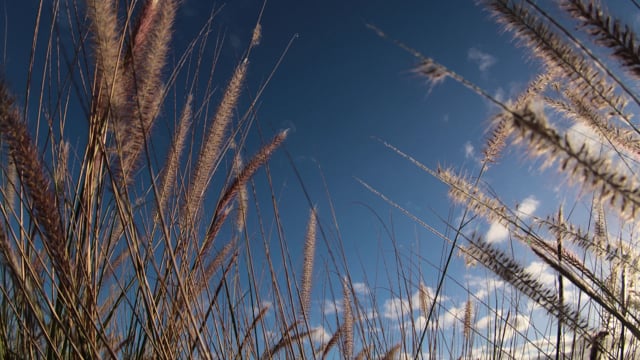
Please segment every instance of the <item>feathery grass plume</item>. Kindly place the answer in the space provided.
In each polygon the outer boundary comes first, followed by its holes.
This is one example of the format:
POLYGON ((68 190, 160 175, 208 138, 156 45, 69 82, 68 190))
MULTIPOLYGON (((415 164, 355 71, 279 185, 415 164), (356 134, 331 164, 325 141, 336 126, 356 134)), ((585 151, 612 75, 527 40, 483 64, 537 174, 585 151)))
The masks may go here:
POLYGON ((9 274, 13 279, 16 283, 20 283, 21 274, 22 272, 19 265, 19 255, 12 246, 7 237, 4 227, 0 224, 0 263, 4 266, 9 270, 9 274))
POLYGON ((8 156, 7 163, 7 168, 5 173, 2 196, 3 196, 5 200, 4 203, 8 206, 9 210, 15 206, 16 192, 18 184, 18 176, 15 164, 12 158, 8 156))
POLYGON ((291 335, 291 331, 294 326, 288 328, 276 344, 266 351, 260 359, 270 359, 274 357, 277 353, 286 348, 292 344, 300 340, 309 338, 311 334, 311 331, 300 332, 302 333, 297 332, 291 335))
POLYGON ((537 17, 531 14, 530 10, 521 2, 517 2, 510 0, 480 0, 490 10, 497 22, 501 24, 525 45, 532 50, 532 54, 542 60, 549 70, 562 74, 566 77, 569 82, 568 87, 574 88, 599 109, 610 108, 629 123, 628 117, 622 112, 627 100, 614 92, 615 87, 608 82, 602 73, 589 64, 586 59, 578 54, 543 22, 537 17))
POLYGON ((464 309, 463 326, 463 336, 465 341, 469 341, 471 337, 472 328, 473 312, 473 304, 470 298, 466 301, 464 309))
POLYGON ((602 263, 608 263, 612 266, 630 267, 634 272, 640 273, 640 255, 634 246, 624 241, 614 242, 609 241, 604 238, 600 238, 598 234, 586 231, 575 225, 567 222, 559 223, 552 216, 544 220, 539 220, 539 224, 558 236, 564 240, 569 241, 583 249, 602 263))
POLYGON ((595 134, 607 142, 610 147, 614 150, 621 161, 630 169, 631 165, 627 164, 623 157, 630 155, 636 160, 640 159, 640 141, 638 134, 629 129, 625 129, 615 125, 611 122, 606 120, 603 115, 596 111, 577 94, 573 90, 567 89, 563 92, 569 102, 549 97, 545 97, 545 103, 568 118, 584 125, 593 130, 595 134), (621 153, 622 149, 626 153, 621 153))
POLYGON ((91 22, 91 27, 95 49, 96 78, 95 83, 94 98, 96 109, 97 119, 103 121, 105 116, 111 111, 118 117, 126 104, 126 92, 123 79, 120 60, 124 41, 122 32, 119 27, 115 0, 87 0, 87 15, 91 22))
POLYGON ((465 264, 465 267, 470 268, 477 266, 478 263, 476 259, 475 259, 470 256, 469 255, 467 251, 467 246, 463 245, 459 245, 458 248, 459 248, 457 256, 462 257, 462 258, 465 264))
POLYGON ((608 242, 608 233, 606 220, 604 208, 600 201, 594 201, 593 207, 595 211, 596 215, 596 219, 593 232, 595 243, 600 244, 604 244, 602 243, 608 242))
POLYGON ((428 316, 430 303, 431 303, 431 297, 429 293, 429 290, 426 285, 422 282, 420 282, 419 288, 418 290, 420 306, 420 309, 425 317, 428 316))
MULTIPOLYGON (((189 95, 186 100, 176 129, 174 135, 172 143, 168 153, 162 173, 159 187, 158 212, 158 216, 166 210, 171 193, 176 180, 176 176, 179 168, 179 161, 185 146, 185 141, 192 123, 192 108, 193 96, 189 95)), ((157 222, 159 217, 156 217, 157 222)))
POLYGON ((486 140, 486 144, 482 151, 483 155, 482 163, 496 163, 498 158, 500 155, 506 144, 506 140, 508 133, 508 129, 506 128, 507 122, 502 118, 509 115, 502 113, 494 117, 492 121, 493 127, 490 137, 486 140))
POLYGON ((344 331, 342 334, 342 349, 344 359, 350 359, 353 357, 354 345, 354 318, 352 305, 351 300, 352 296, 350 287, 347 279, 343 279, 343 317, 344 331))
POLYGON ((430 86, 430 91, 436 86, 444 81, 450 74, 449 70, 439 64, 431 59, 424 59, 420 64, 415 67, 413 71, 417 73, 426 77, 430 86))
POLYGON ((133 45, 131 51, 132 55, 125 65, 125 71, 131 74, 131 106, 123 117, 116 119, 116 138, 120 141, 117 145, 118 157, 117 168, 124 183, 128 184, 132 179, 132 173, 135 168, 149 133, 157 116, 164 94, 164 89, 161 72, 166 63, 177 5, 175 0, 162 0, 161 5, 159 0, 147 0, 141 14, 140 25, 134 35, 133 45))
POLYGON ((449 195, 456 202, 467 205, 470 210, 491 222, 497 221, 506 226, 510 225, 505 220, 509 218, 507 214, 507 207, 497 199, 488 196, 477 187, 461 176, 454 174, 452 169, 437 169, 437 176, 441 181, 449 186, 449 195))
POLYGON ((231 121, 233 111, 238 101, 247 71, 248 61, 246 58, 239 63, 224 93, 212 122, 207 131, 206 137, 195 165, 195 169, 191 179, 184 205, 181 212, 186 218, 188 222, 192 221, 196 217, 201 205, 209 179, 214 170, 221 155, 223 143, 227 141, 226 136, 227 129, 231 121))
POLYGON ((397 343, 399 344, 394 345, 390 350, 386 352, 382 358, 382 360, 394 360, 398 357, 397 356, 402 348, 402 344, 401 343, 397 343))
POLYGON ((547 287, 535 278, 537 277, 528 272, 519 264, 509 256, 492 245, 487 243, 478 236, 469 239, 471 245, 468 249, 471 255, 489 269, 540 305, 548 312, 554 316, 561 319, 565 323, 573 330, 582 335, 588 334, 593 331, 589 326, 587 320, 582 317, 579 311, 572 308, 567 304, 559 304, 557 295, 555 290, 547 287))
POLYGON ((333 334, 327 343, 323 345, 321 353, 321 358, 322 360, 326 359, 332 349, 338 344, 340 339, 342 338, 344 333, 346 330, 346 324, 343 322, 333 334))
POLYGON ((47 177, 45 169, 36 146, 32 141, 26 124, 18 119, 18 110, 14 106, 14 101, 5 84, 0 81, 0 134, 9 147, 9 153, 15 164, 20 181, 27 191, 32 204, 32 215, 39 225, 44 245, 56 271, 55 275, 59 279, 66 297, 70 295, 69 291, 72 291, 72 284, 70 276, 72 269, 66 247, 66 242, 63 230, 62 220, 56 207, 57 203, 55 195, 50 187, 50 181, 47 177))
POLYGON ((638 319, 634 315, 630 314, 625 310, 619 311, 617 307, 624 309, 625 307, 622 300, 617 297, 613 288, 602 281, 591 271, 584 266, 583 262, 571 253, 563 249, 560 253, 561 262, 558 257, 557 247, 543 241, 539 241, 532 244, 531 248, 536 255, 543 260, 555 270, 598 304, 604 310, 606 314, 614 316, 624 328, 628 330, 638 339, 640 339, 640 328, 638 319), (598 289, 594 289, 591 284, 595 285, 598 289), (567 263, 573 268, 567 268, 567 263), (590 280, 590 284, 585 280, 590 280))
POLYGON ((255 46, 259 45, 261 40, 262 34, 262 27, 260 23, 257 23, 255 27, 254 28, 252 35, 251 44, 252 47, 255 46))
POLYGON ((203 254, 207 252, 217 234, 230 212, 230 208, 228 206, 244 185, 248 182, 258 169, 262 167, 269 159, 273 153, 284 141, 288 135, 289 129, 285 129, 276 135, 268 144, 261 148, 239 173, 221 197, 218 203, 204 241, 201 247, 199 254, 203 254))
POLYGON ((241 186, 247 183, 254 174, 259 169, 269 160, 271 156, 280 146, 286 139, 290 129, 285 129, 277 134, 270 142, 259 150, 243 168, 221 198, 216 210, 226 208, 232 199, 238 192, 241 186))
POLYGON ((57 160, 54 167, 53 176, 53 182, 57 192, 62 192, 66 191, 65 186, 68 175, 68 165, 69 149, 70 147, 68 142, 62 140, 60 144, 56 148, 56 152, 57 160))
MULTIPOLYGON (((240 187, 238 194, 237 204, 236 219, 236 228, 239 232, 243 232, 246 222, 247 213, 249 202, 249 197, 246 184, 240 187)), ((231 147, 236 150, 235 153, 232 166, 233 172, 235 176, 239 175, 243 167, 243 161, 241 153, 234 142, 232 142, 231 147)))
MULTIPOLYGON (((492 127, 491 136, 486 140, 483 152, 483 163, 496 163, 497 159, 505 146, 509 131, 507 124, 508 118, 512 116, 509 112, 504 111, 496 115, 492 120, 492 127)), ((552 72, 548 71, 538 76, 530 83, 525 91, 521 93, 511 106, 507 105, 510 108, 518 109, 523 107, 542 93, 554 76, 552 72)))
POLYGON ((303 268, 301 282, 300 286, 301 288, 300 292, 301 312, 304 319, 309 319, 309 313, 311 301, 311 296, 312 280, 314 260, 316 240, 317 220, 315 208, 312 208, 310 212, 305 239, 303 254, 303 268))
POLYGON ((364 346, 359 352, 359 353, 355 355, 354 359, 357 360, 362 360, 372 358, 372 354, 375 349, 375 345, 367 345, 369 346, 364 346))
POLYGON ((123 121, 118 123, 124 126, 121 146, 123 153, 121 166, 125 183, 130 181, 132 172, 135 168, 149 133, 158 115, 164 94, 164 88, 162 78, 162 70, 165 66, 173 29, 173 24, 176 13, 176 0, 147 0, 142 13, 141 24, 152 22, 147 28, 139 28, 135 36, 131 60, 127 65, 132 68, 129 71, 133 80, 134 95, 132 112, 133 116, 128 124, 123 121))
MULTIPOLYGON (((140 55, 149 48, 154 47, 148 43, 148 38, 154 36, 153 24, 156 19, 160 0, 145 0, 145 1, 136 25, 133 32, 133 38, 131 50, 135 56, 140 55)), ((164 29, 155 29, 155 31, 162 30, 164 29)))
POLYGON ((531 155, 544 158, 543 168, 557 162, 561 171, 567 175, 571 181, 580 183, 587 190, 599 191, 603 201, 608 201, 621 217, 628 220, 635 217, 640 206, 640 191, 636 185, 635 179, 616 171, 611 164, 610 159, 600 157, 591 153, 590 149, 584 144, 577 145, 567 136, 562 136, 552 127, 548 123, 545 115, 529 106, 523 110, 519 111, 511 118, 512 122, 510 127, 514 133, 516 143, 525 143, 531 155))
POLYGON ((584 26, 591 37, 598 44, 610 49, 613 55, 636 79, 640 79, 640 50, 638 46, 637 36, 628 24, 622 24, 619 19, 613 19, 603 11, 602 4, 598 1, 590 0, 588 4, 581 0, 566 0, 561 3, 563 8, 573 17, 579 21, 584 26))

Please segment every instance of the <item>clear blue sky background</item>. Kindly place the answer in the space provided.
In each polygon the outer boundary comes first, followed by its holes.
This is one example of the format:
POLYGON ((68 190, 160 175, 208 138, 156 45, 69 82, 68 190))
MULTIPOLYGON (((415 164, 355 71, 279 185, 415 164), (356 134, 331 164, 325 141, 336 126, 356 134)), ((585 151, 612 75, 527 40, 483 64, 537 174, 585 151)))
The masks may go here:
MULTIPOLYGON (((412 56, 367 28, 366 23, 374 24, 392 37, 435 59, 502 99, 516 95, 533 76, 537 66, 473 1, 365 0, 343 1, 271 0, 266 6, 262 20, 263 38, 251 57, 248 93, 254 94, 272 69, 292 37, 297 36, 261 99, 257 120, 268 138, 278 129, 292 128, 285 147, 293 158, 314 203, 318 206, 323 227, 332 230, 328 203, 318 166, 322 167, 336 210, 346 253, 352 263, 356 282, 365 280, 359 269, 362 264, 371 282, 381 274, 382 256, 392 262, 392 245, 378 221, 362 203, 375 210, 389 226, 393 223, 397 241, 403 252, 411 250, 435 263, 440 263, 444 245, 442 241, 413 224, 355 181, 354 177, 361 178, 428 223, 444 231, 444 226, 437 216, 447 217, 450 207, 444 186, 371 138, 375 136, 388 141, 432 168, 451 165, 475 175, 489 117, 495 110, 485 101, 449 80, 430 91, 424 80, 410 70, 419 63, 412 56)), ((37 0, 2 0, 0 11, 0 32, 3 36, 2 55, 6 77, 19 94, 23 94, 37 0)), ((553 191, 560 180, 551 176, 528 181, 531 169, 516 151, 484 179, 512 205, 532 196, 540 203, 536 214, 554 211, 553 206, 563 196, 553 191)), ((226 83, 232 65, 237 62, 250 39, 252 27, 262 5, 261 1, 237 0, 226 3, 213 22, 213 30, 226 36, 219 69, 214 78, 220 86, 226 83)), ((309 209, 300 186, 284 154, 280 151, 271 162, 276 192, 281 195, 282 217, 291 254, 300 254, 309 209)), ((211 1, 184 0, 176 23, 175 52, 179 53, 197 33, 211 12, 211 1)), ((423 270, 428 285, 434 287, 438 274, 426 266, 423 270)), ((456 262, 452 274, 464 281, 465 268, 456 262)), ((155 136, 164 137, 161 124, 155 136)), ((466 301, 466 294, 458 293, 459 298, 466 301)), ((213 56, 213 44, 206 55, 213 56)))

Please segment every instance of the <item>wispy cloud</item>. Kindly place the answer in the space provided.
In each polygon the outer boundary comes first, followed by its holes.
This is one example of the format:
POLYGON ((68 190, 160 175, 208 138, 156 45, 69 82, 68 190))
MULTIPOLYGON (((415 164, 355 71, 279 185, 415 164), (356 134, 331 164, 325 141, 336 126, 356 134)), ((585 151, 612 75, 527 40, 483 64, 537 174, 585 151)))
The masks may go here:
POLYGON ((474 157, 475 153, 475 149, 471 142, 467 141, 464 145, 464 149, 465 157, 466 159, 470 159, 474 157))
POLYGON ((334 300, 324 300, 324 301, 321 306, 321 310, 323 314, 328 315, 339 313, 342 313, 343 309, 342 302, 341 300, 332 301, 334 300))
POLYGON ((489 295, 491 293, 498 291, 502 294, 504 290, 502 290, 505 286, 505 282, 495 277, 490 277, 470 276, 466 277, 466 281, 471 289, 478 289, 474 292, 474 296, 480 300, 486 299, 489 295))
MULTIPOLYGON (((486 329, 495 326, 496 320, 496 316, 500 316, 508 322, 505 324, 504 333, 502 334, 504 341, 509 340, 514 337, 518 333, 523 333, 531 326, 531 320, 529 316, 521 314, 512 315, 508 317, 501 311, 498 311, 498 315, 491 314, 484 316, 478 320, 474 326, 477 329, 486 329)), ((501 324, 504 321, 498 320, 501 324)))
POLYGON ((354 283, 353 284, 353 291, 358 295, 368 295, 370 294, 370 290, 367 284, 360 282, 356 282, 354 283))
POLYGON ((331 334, 322 326, 317 326, 312 329, 312 331, 311 338, 314 343, 320 344, 324 344, 328 342, 331 338, 331 334))
POLYGON ((469 60, 477 64, 480 71, 484 73, 488 71, 497 61, 497 58, 490 54, 484 52, 474 47, 473 47, 468 50, 468 60, 469 60))
POLYGON ((522 218, 527 218, 531 217, 541 203, 533 196, 528 196, 530 197, 525 198, 522 202, 517 208, 518 215, 522 218))
POLYGON ((395 297, 385 300, 382 309, 382 317, 389 319, 399 319, 411 313, 411 309, 409 305, 409 301, 405 299, 395 297))
POLYGON ((539 261, 533 261, 524 269, 533 275, 537 280, 546 285, 550 286, 554 284, 556 278, 551 271, 550 267, 546 263, 539 261))

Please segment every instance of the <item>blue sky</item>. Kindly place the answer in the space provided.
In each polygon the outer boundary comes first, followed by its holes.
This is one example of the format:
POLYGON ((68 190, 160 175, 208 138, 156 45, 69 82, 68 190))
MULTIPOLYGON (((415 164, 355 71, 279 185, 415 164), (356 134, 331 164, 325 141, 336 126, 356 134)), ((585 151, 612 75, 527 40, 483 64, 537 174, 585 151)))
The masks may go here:
MULTIPOLYGON (((388 286, 382 258, 393 262, 393 244, 369 206, 393 229, 399 249, 438 264, 446 247, 440 239, 425 231, 367 190, 353 178, 360 178, 426 222, 443 231, 447 228, 437 216, 447 218, 451 207, 446 187, 376 141, 372 137, 382 138, 430 167, 453 166, 475 176, 489 118, 496 111, 488 103, 451 80, 430 89, 425 80, 410 71, 418 62, 412 56, 367 28, 366 23, 374 24, 388 34, 452 69, 501 99, 516 95, 533 76, 537 66, 473 1, 364 0, 344 1, 271 1, 266 5, 262 22, 262 41, 252 54, 247 93, 254 94, 271 71, 292 38, 293 42, 261 99, 257 122, 267 138, 280 129, 290 128, 291 132, 285 147, 294 160, 313 203, 317 205, 322 225, 330 232, 334 231, 319 165, 326 180, 336 211, 345 250, 356 282, 380 281, 382 286, 388 286)), ((486 175, 485 180, 511 205, 517 204, 539 215, 554 211, 553 203, 563 199, 556 189, 562 180, 557 176, 531 177, 539 172, 517 152, 509 152, 497 167, 486 175)), ((0 31, 3 35, 2 58, 7 79, 20 95, 24 87, 37 0, 19 1, 4 0, 0 9, 0 31)), ((251 30, 262 5, 261 1, 237 0, 223 5, 213 22, 213 32, 224 34, 224 48, 215 80, 225 83, 232 65, 238 61, 251 36, 251 30)), ((309 206, 285 154, 281 150, 271 161, 275 190, 280 196, 281 214, 291 252, 300 254, 309 206)), ((176 23, 175 52, 179 53, 197 33, 211 12, 211 1, 185 0, 176 23)), ((451 274, 475 291, 482 291, 484 272, 469 274, 460 260, 455 262, 451 274)), ((446 296, 455 311, 468 296, 452 284, 446 296)), ((480 231, 496 241, 504 241, 504 234, 497 225, 478 223, 480 231)), ((426 265, 421 270, 428 286, 435 287, 438 274, 426 265)), ((387 309, 393 309, 393 295, 387 294, 389 301, 387 309)), ((213 56, 213 45, 205 56, 213 56)), ((319 248, 320 258, 327 251, 319 248)), ((460 214, 454 209, 452 220, 460 214)), ((251 139, 258 141, 255 130, 251 139)), ((585 208, 578 202, 579 212, 585 208)))

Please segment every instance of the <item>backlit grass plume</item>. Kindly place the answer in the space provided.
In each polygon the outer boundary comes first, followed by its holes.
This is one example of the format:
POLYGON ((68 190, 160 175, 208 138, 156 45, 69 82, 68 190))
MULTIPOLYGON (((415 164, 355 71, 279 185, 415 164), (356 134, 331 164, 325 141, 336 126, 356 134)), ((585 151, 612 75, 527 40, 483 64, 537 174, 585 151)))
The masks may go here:
MULTIPOLYGON (((638 184, 638 146, 640 133, 634 118, 640 102, 636 92, 640 63, 636 34, 631 25, 607 12, 606 3, 597 1, 565 0, 557 2, 566 20, 549 8, 552 4, 533 1, 481 0, 479 4, 539 62, 541 72, 520 95, 509 101, 502 101, 456 72, 400 42, 393 40, 400 47, 416 57, 415 72, 425 77, 432 86, 447 79, 455 81, 497 106, 490 122, 478 176, 457 175, 452 169, 432 170, 395 147, 384 143, 390 149, 448 185, 451 198, 464 209, 457 225, 446 220, 446 227, 455 234, 448 237, 412 214, 408 216, 451 245, 445 265, 441 267, 438 289, 447 281, 451 254, 460 251, 468 264, 480 263, 546 311, 556 321, 553 333, 533 333, 521 334, 526 348, 535 350, 540 358, 637 358, 640 350, 640 313, 637 305, 637 222, 640 206, 640 192, 638 184), (533 217, 507 205, 482 179, 491 167, 498 166, 505 147, 517 145, 544 170, 551 165, 567 179, 563 186, 576 186, 591 204, 585 218, 568 220, 563 217, 563 204, 558 204, 558 211, 547 217, 533 217), (512 243, 509 250, 467 229, 475 216, 505 231, 512 243), (551 284, 541 282, 522 262, 534 258, 555 273, 551 284), (581 140, 578 129, 587 129, 589 140, 581 140), (618 224, 618 235, 609 227, 608 223, 618 224), (612 56, 606 59, 601 57, 603 53, 612 56)), ((468 337, 472 328, 476 335, 490 339, 504 323, 497 315, 494 328, 489 328, 486 335, 471 326, 465 310, 464 336, 468 337)), ((432 348, 432 340, 426 336, 432 324, 426 323, 413 357, 420 358, 421 351, 432 348)), ((465 354, 488 354, 482 349, 503 345, 499 340, 465 347, 465 354)), ((404 213, 408 212, 367 184, 368 189, 404 213)), ((511 316, 531 316, 510 305, 511 316)), ((496 311, 491 304, 484 304, 488 312, 496 311)), ((389 36, 374 28, 384 39, 389 36)))

